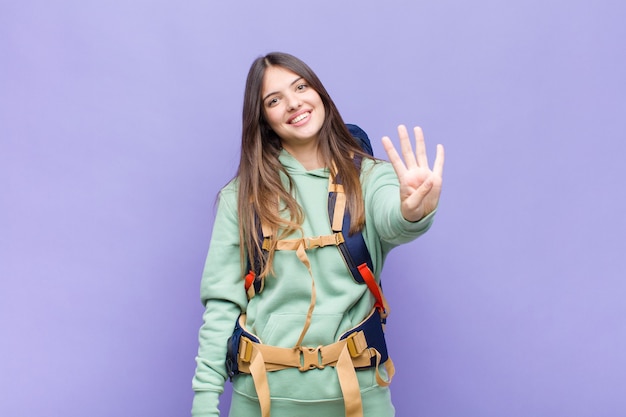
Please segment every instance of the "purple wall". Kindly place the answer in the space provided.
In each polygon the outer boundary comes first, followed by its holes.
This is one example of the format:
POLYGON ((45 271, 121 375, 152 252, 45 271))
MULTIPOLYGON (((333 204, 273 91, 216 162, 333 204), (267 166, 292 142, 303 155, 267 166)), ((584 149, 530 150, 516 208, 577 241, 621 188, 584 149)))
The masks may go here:
POLYGON ((431 150, 437 142, 445 143, 447 156, 443 196, 437 222, 428 235, 391 253, 383 279, 393 309, 388 333, 398 373, 392 387, 399 416, 489 417, 494 416, 623 416, 626 412, 626 286, 624 165, 626 101, 625 4, 617 1, 379 1, 257 2, 73 1, 1 1, 0 6, 0 416, 186 416, 192 400, 191 382, 201 316, 198 289, 213 220, 216 191, 234 174, 238 158, 239 124, 244 78, 250 62, 259 55, 277 49, 299 55, 319 73, 347 121, 359 124, 374 138, 376 154, 384 155, 379 137, 394 133, 397 123, 422 124, 431 150))

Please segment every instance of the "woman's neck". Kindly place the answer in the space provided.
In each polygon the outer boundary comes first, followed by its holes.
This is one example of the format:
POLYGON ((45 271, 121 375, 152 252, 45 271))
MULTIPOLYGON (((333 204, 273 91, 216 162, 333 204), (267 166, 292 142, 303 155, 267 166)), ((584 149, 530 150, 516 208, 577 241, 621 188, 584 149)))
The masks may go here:
POLYGON ((286 151, 290 154, 308 171, 326 167, 319 154, 317 144, 312 145, 298 147, 288 146, 283 146, 286 151))

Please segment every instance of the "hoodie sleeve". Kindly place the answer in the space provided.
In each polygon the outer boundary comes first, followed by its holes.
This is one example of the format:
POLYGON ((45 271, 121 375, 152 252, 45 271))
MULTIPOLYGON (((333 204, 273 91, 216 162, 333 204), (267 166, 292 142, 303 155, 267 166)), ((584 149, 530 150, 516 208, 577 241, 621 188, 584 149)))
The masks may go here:
POLYGON ((237 193, 234 187, 227 187, 221 191, 210 244, 201 283, 201 300, 205 308, 202 325, 199 332, 199 347, 196 359, 196 369, 192 384, 194 395, 192 410, 192 417, 219 417, 218 403, 227 375, 225 364, 227 340, 232 334, 237 317, 246 308, 247 300, 241 275, 240 263, 238 221, 236 206, 237 193))
POLYGON ((412 241, 427 231, 433 223, 436 210, 416 222, 407 221, 401 214, 399 184, 397 176, 390 163, 382 161, 377 161, 365 172, 364 195, 366 210, 366 221, 374 226, 379 237, 389 248, 412 241))

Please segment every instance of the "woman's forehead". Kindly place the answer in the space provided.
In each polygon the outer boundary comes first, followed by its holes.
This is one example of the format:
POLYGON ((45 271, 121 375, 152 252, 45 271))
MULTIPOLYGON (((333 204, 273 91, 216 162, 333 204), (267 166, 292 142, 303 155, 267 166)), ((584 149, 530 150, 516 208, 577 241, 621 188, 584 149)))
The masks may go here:
POLYGON ((279 66, 271 66, 267 68, 263 77, 262 90, 262 96, 264 97, 268 94, 272 94, 273 92, 277 92, 292 85, 296 81, 302 78, 301 76, 290 70, 279 66))

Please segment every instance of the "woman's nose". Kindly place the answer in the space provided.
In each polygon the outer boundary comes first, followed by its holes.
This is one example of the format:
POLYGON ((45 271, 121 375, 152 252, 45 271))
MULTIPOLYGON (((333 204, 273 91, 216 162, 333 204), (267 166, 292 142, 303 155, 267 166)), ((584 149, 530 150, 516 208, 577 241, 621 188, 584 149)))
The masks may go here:
POLYGON ((300 107, 301 106, 301 102, 300 98, 297 95, 293 94, 287 97, 288 103, 287 101, 288 106, 288 110, 294 110, 300 107))

